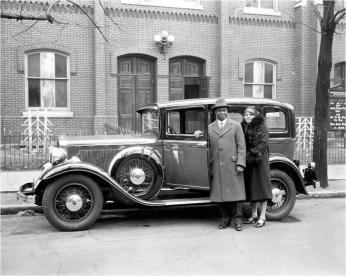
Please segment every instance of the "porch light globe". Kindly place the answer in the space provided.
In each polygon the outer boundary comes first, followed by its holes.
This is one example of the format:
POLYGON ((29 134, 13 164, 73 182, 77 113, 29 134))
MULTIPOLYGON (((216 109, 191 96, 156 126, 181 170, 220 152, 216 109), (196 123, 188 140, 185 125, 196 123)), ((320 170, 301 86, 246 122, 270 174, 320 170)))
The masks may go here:
POLYGON ((161 40, 161 36, 158 34, 157 33, 154 37, 154 42, 159 43, 161 40))
POLYGON ((168 35, 168 32, 166 31, 162 31, 161 34, 161 38, 163 39, 167 39, 168 35))
POLYGON ((167 39, 169 43, 173 43, 174 39, 175 39, 173 35, 168 35, 167 39))

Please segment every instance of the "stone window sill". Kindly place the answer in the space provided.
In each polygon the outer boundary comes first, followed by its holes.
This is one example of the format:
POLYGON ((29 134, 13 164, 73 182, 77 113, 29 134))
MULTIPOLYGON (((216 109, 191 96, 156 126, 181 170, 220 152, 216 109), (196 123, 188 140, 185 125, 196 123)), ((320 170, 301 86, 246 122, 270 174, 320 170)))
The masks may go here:
POLYGON ((253 8, 252 8, 247 7, 243 8, 243 13, 250 14, 264 15, 273 16, 281 16, 281 13, 279 12, 277 12, 271 9, 253 8))
MULTIPOLYGON (((67 111, 55 111, 51 110, 46 112, 46 113, 42 110, 36 111, 32 110, 31 115, 32 117, 36 117, 38 114, 40 118, 45 116, 45 114, 50 118, 54 117, 59 118, 72 118, 73 116, 73 112, 67 111)), ((22 118, 28 118, 29 116, 29 112, 24 110, 22 118)))

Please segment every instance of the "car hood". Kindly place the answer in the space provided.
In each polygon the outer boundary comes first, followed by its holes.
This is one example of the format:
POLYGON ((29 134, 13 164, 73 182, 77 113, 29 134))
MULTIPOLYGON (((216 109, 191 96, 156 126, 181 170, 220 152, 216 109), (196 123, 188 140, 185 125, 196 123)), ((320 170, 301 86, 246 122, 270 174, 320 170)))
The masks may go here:
POLYGON ((58 142, 60 147, 81 146, 91 146, 114 145, 127 145, 148 144, 153 143, 158 140, 154 133, 144 133, 146 134, 141 134, 109 135, 85 136, 63 136, 59 137, 58 142))

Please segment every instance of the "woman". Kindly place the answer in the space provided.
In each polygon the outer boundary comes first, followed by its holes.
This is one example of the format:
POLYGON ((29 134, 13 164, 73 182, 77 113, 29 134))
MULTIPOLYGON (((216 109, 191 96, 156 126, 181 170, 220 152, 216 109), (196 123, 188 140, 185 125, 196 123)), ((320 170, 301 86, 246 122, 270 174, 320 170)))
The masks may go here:
POLYGON ((244 118, 241 123, 243 129, 246 142, 246 168, 244 173, 246 194, 247 201, 250 201, 251 207, 251 216, 243 223, 248 224, 255 223, 255 227, 263 227, 266 222, 265 214, 268 200, 272 198, 271 184, 270 179, 269 156, 268 144, 269 134, 265 121, 265 119, 262 114, 258 112, 254 106, 248 106, 244 112, 244 118), (260 213, 259 218, 257 212, 257 204, 260 203, 260 213))

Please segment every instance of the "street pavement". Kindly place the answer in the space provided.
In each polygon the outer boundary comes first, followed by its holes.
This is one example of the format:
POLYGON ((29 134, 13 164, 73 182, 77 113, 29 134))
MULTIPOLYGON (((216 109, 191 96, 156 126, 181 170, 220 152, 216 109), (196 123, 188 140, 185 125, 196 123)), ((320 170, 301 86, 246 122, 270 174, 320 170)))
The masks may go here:
POLYGON ((127 212, 119 216, 118 213, 102 215, 90 229, 85 231, 61 232, 52 227, 41 213, 31 217, 12 215, 1 216, 1 275, 161 275, 303 275, 346 275, 345 256, 345 198, 336 198, 326 199, 314 198, 309 200, 298 200, 290 215, 279 221, 268 221, 264 228, 256 228, 252 225, 245 225, 240 233, 231 227, 222 230, 218 230, 219 218, 218 209, 207 206, 191 207, 175 207, 158 210, 127 212))
MULTIPOLYGON (((32 203, 27 203, 16 199, 16 193, 18 190, 19 186, 32 181, 40 175, 40 171, 36 170, 34 171, 4 171, 0 172, 0 207, 1 215, 8 214, 14 214, 26 210, 40 211, 41 208, 32 203)), ((299 194, 296 199, 325 198, 345 198, 346 182, 346 164, 339 165, 328 165, 328 188, 321 188, 318 184, 316 188, 312 186, 307 186, 308 195, 299 194)))

